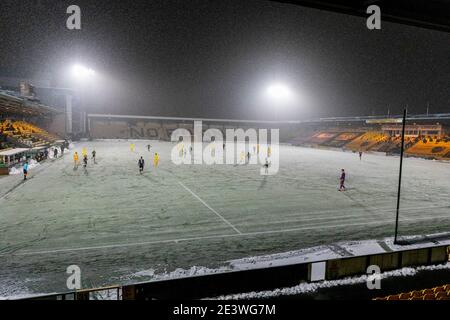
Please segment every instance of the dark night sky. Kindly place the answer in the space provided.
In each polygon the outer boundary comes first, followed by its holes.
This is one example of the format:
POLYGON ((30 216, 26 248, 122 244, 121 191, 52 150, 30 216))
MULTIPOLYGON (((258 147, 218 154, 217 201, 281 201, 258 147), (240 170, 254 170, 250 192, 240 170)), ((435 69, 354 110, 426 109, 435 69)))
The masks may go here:
POLYGON ((301 102, 294 108, 278 113, 279 117, 298 119, 321 116, 341 116, 379 114, 386 113, 389 104, 392 113, 399 113, 407 103, 412 113, 424 113, 428 100, 431 112, 450 112, 450 39, 447 33, 384 22, 381 31, 367 30, 365 19, 361 18, 262 0, 242 1, 187 0, 183 1, 116 0, 66 1, 42 0, 0 0, 0 76, 38 77, 49 74, 55 86, 69 85, 63 77, 71 63, 80 62, 93 68, 99 73, 94 85, 87 85, 85 91, 90 103, 90 111, 105 113, 262 119, 274 116, 273 110, 261 103, 261 96, 268 84, 275 81, 286 83, 302 97, 301 102), (66 7, 75 3, 82 8, 82 31, 66 30, 66 7))

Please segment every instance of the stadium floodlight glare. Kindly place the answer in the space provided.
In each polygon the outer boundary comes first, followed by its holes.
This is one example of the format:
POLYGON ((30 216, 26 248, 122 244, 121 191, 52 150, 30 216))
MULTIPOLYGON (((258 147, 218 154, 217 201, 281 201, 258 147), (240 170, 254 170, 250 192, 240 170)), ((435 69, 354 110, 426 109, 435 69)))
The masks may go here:
POLYGON ((85 80, 94 76, 95 76, 95 72, 94 70, 78 64, 77 64, 72 67, 72 72, 73 76, 77 79, 83 79, 85 80))
POLYGON ((272 101, 279 102, 288 102, 292 100, 293 96, 293 94, 289 87, 283 84, 279 83, 277 83, 270 85, 267 89, 267 94, 272 101))

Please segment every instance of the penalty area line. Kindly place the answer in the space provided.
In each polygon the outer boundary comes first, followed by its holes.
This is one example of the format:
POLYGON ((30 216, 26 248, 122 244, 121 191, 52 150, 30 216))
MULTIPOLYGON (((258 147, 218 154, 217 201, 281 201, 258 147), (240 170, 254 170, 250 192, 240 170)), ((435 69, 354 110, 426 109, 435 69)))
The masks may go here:
POLYGON ((220 214, 215 210, 211 207, 197 195, 190 189, 182 183, 180 182, 178 182, 182 187, 190 193, 206 207, 214 213, 223 221, 236 231, 238 234, 242 234, 242 232, 240 231, 232 224, 220 214))

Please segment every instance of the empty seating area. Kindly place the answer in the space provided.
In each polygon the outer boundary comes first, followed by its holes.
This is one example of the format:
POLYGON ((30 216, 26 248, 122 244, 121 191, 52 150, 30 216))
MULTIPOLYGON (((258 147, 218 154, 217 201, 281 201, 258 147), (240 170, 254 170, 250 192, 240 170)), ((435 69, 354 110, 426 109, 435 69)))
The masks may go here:
POLYGON ((4 136, 5 142, 5 146, 17 144, 18 145, 30 147, 36 147, 48 145, 50 143, 54 142, 59 138, 34 125, 24 121, 5 120, 0 122, 0 135, 4 136))
POLYGON ((450 137, 446 136, 448 137, 440 138, 430 137, 418 138, 415 142, 406 152, 408 155, 424 157, 432 158, 437 159, 450 159, 450 137))
POLYGON ((362 134, 362 132, 344 132, 337 135, 337 136, 330 140, 322 144, 326 146, 335 147, 339 148, 344 146, 352 141, 362 134))
MULTIPOLYGON (((340 131, 317 131, 312 134, 301 134, 294 138, 288 141, 295 145, 318 145, 322 146, 342 148, 356 152, 361 151, 382 152, 388 154, 399 154, 401 149, 401 136, 391 136, 382 131, 370 130, 366 131, 362 128, 358 133, 356 128, 347 132, 344 130, 340 131)), ((404 150, 407 155, 435 159, 450 160, 450 134, 440 138, 433 136, 422 137, 406 136, 405 139, 404 150)))
POLYGON ((10 143, 4 142, 0 142, 0 150, 9 149, 14 147, 14 145, 10 143))
POLYGON ((418 290, 409 292, 386 296, 387 297, 377 297, 372 300, 386 300, 390 301, 401 300, 450 300, 450 284, 446 285, 440 286, 429 289, 418 290))
POLYGON ((336 137, 339 133, 333 132, 329 132, 321 131, 319 132, 318 132, 311 137, 308 142, 314 144, 322 144, 331 140, 336 137))
POLYGON ((58 137, 44 130, 37 126, 27 122, 21 121, 17 121, 15 122, 16 126, 21 127, 25 130, 27 130, 34 134, 41 136, 46 140, 50 142, 54 142, 54 141, 58 140, 58 137))
POLYGON ((355 139, 346 144, 345 148, 354 151, 366 151, 370 150, 377 145, 379 145, 385 142, 390 138, 381 132, 377 131, 368 131, 355 139))
MULTIPOLYGON (((327 131, 323 130, 312 132, 307 132, 299 134, 293 138, 289 139, 288 142, 294 145, 304 145, 309 146, 313 145, 339 148, 343 148, 355 152, 361 151, 366 152, 380 152, 388 154, 399 154, 401 149, 401 136, 397 135, 391 136, 385 132, 368 128, 350 128, 347 132, 344 127, 327 131)), ((439 138, 435 136, 418 137, 416 136, 405 136, 404 150, 406 155, 433 159, 450 160, 450 134, 439 138)))
POLYGON ((303 132, 294 136, 294 137, 289 139, 288 141, 290 144, 297 145, 301 145, 309 143, 312 138, 316 133, 315 131, 310 131, 312 132, 303 133, 303 132))
POLYGON ((391 153, 400 152, 401 144, 401 137, 386 137, 386 139, 375 145, 370 148, 371 151, 380 152, 391 153))

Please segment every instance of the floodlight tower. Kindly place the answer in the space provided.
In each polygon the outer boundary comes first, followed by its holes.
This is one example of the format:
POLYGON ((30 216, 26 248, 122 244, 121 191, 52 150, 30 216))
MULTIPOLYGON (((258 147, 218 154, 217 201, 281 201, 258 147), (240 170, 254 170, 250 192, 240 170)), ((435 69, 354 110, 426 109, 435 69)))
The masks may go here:
POLYGON ((86 114, 84 102, 85 98, 85 92, 87 85, 90 85, 95 78, 96 72, 92 69, 88 67, 84 66, 80 64, 74 64, 71 69, 71 75, 75 86, 80 95, 80 126, 80 130, 82 133, 86 133, 87 129, 86 121, 87 116, 86 114))
POLYGON ((273 83, 267 87, 266 91, 266 95, 270 104, 274 106, 277 115, 275 120, 279 120, 278 117, 278 113, 279 109, 286 107, 294 102, 294 94, 290 88, 286 85, 282 83, 273 83))

